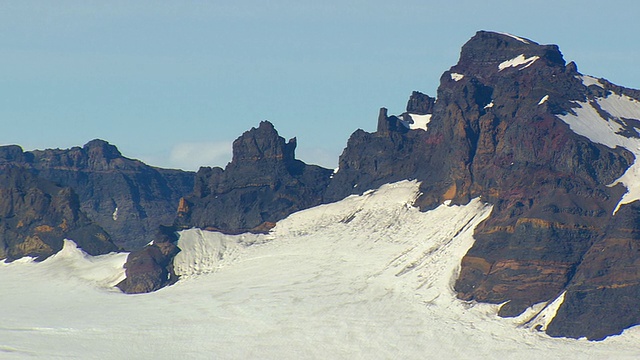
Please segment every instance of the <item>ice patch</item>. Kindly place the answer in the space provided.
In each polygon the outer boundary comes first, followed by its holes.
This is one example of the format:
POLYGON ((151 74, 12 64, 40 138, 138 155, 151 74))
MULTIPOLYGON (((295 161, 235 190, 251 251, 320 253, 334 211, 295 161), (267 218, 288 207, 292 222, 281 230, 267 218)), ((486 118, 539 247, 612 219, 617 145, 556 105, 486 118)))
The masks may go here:
POLYGON ((119 220, 118 219, 118 207, 116 207, 112 215, 112 219, 115 221, 119 220))
POLYGON ((484 105, 484 109, 492 108, 494 106, 494 102, 492 100, 490 103, 485 106, 484 105))
POLYGON ((545 95, 538 103, 538 105, 542 105, 543 104, 549 99, 549 95, 545 95))
POLYGON ((432 114, 421 115, 415 114, 408 114, 412 121, 411 122, 403 121, 402 121, 405 126, 412 130, 416 130, 420 129, 425 131, 429 128, 427 126, 431 119, 432 115, 432 114))
POLYGON ((530 42, 522 38, 512 34, 501 32, 496 32, 496 33, 510 37, 519 41, 526 44, 530 44, 530 42))
POLYGON ((335 174, 337 174, 340 168, 339 167, 339 166, 335 168, 331 174, 329 178, 332 179, 333 179, 335 174))
POLYGON ((627 96, 612 94, 609 97, 593 99, 594 103, 577 102, 578 107, 573 109, 575 114, 560 115, 559 118, 570 126, 571 130, 580 135, 587 137, 593 142, 602 144, 612 149, 618 146, 625 148, 634 154, 635 158, 634 162, 621 177, 608 186, 613 186, 621 182, 628 190, 623 196, 614 210, 614 215, 621 205, 627 204, 640 199, 640 164, 637 160, 640 156, 640 138, 627 137, 620 134, 623 130, 623 126, 618 121, 625 123, 624 119, 640 119, 640 102, 627 96), (603 118, 596 107, 600 108, 610 115, 610 118, 603 118))
POLYGON ((464 76, 463 74, 455 73, 451 73, 450 75, 452 80, 457 81, 455 82, 459 81, 464 78, 464 76))
POLYGON ((516 67, 521 65, 525 65, 522 67, 518 70, 523 70, 531 65, 537 60, 539 59, 539 56, 533 56, 526 59, 524 53, 514 58, 503 62, 498 65, 499 72, 509 67, 516 67))
POLYGON ((582 82, 584 86, 589 87, 589 86, 594 85, 602 88, 604 87, 602 83, 600 83, 599 79, 589 76, 583 75, 579 75, 578 77, 582 82))
POLYGON ((526 324, 530 328, 540 331, 546 331, 548 326, 557 314, 558 310, 564 301, 566 291, 553 301, 548 305, 543 308, 535 317, 526 324))

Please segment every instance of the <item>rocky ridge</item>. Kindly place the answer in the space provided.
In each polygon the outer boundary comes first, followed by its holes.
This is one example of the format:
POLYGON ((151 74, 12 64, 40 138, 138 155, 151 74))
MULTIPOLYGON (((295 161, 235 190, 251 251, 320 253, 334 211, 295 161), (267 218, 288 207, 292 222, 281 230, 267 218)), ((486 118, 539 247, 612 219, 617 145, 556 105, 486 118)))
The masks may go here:
POLYGON ((291 139, 287 143, 277 132, 270 122, 264 121, 256 128, 252 128, 233 142, 233 159, 224 169, 204 167, 197 171, 193 193, 181 199, 175 224, 179 228, 189 228, 194 227, 231 233, 236 233, 248 231, 259 232, 268 231, 276 222, 294 212, 321 204, 323 200, 323 194, 329 183, 332 171, 315 165, 308 165, 295 158, 296 138, 291 139))
POLYGON ((51 182, 36 176, 27 170, 2 162, 8 157, 2 155, 21 155, 21 150, 18 146, 0 151, 0 220, 0 259, 14 260, 27 256, 41 260, 61 250, 63 246, 63 239, 74 239, 79 247, 91 255, 102 254, 118 250, 117 246, 111 242, 109 235, 98 225, 91 221, 80 209, 78 198, 71 188, 59 186, 51 182))
MULTIPOLYGON (((411 94, 405 114, 394 116, 381 108, 376 132, 355 131, 341 156, 337 172, 302 163, 294 158, 296 139, 286 142, 267 121, 243 134, 233 145, 233 160, 225 169, 203 167, 196 175, 191 189, 187 175, 156 170, 151 181, 136 179, 127 198, 140 199, 139 189, 151 186, 153 195, 173 202, 178 214, 167 223, 166 208, 151 217, 146 209, 157 207, 151 202, 130 202, 131 210, 140 203, 139 210, 126 212, 161 220, 144 228, 147 234, 155 225, 174 222, 175 228, 161 228, 152 244, 128 256, 126 280, 118 286, 130 293, 152 291, 175 281, 170 259, 177 253, 174 229, 194 227, 231 233, 267 231, 277 221, 298 210, 333 201, 403 179, 419 179, 422 194, 415 204, 425 211, 444 203, 465 204, 478 197, 494 206, 491 216, 476 228, 475 243, 463 259, 455 288, 460 299, 501 304, 500 316, 516 316, 533 304, 564 298, 553 321, 544 329, 549 335, 601 339, 640 323, 640 257, 637 201, 621 205, 620 200, 627 189, 616 181, 635 163, 635 153, 622 146, 611 146, 579 134, 565 118, 579 113, 582 104, 591 104, 601 119, 619 130, 615 133, 626 138, 640 138, 640 114, 624 116, 608 112, 597 101, 614 95, 640 101, 640 92, 579 74, 576 64, 566 62, 557 47, 506 34, 480 31, 463 46, 459 62, 441 76, 437 99, 418 92, 411 94)), ((37 176, 77 190, 85 212, 101 221, 120 214, 120 204, 113 193, 101 190, 119 182, 132 183, 127 171, 138 166, 121 157, 116 148, 99 141, 66 151, 54 150, 28 153, 4 148, 6 162, 19 164, 37 176), (84 184, 101 184, 100 171, 118 175, 99 187, 84 184), (108 195, 92 204, 93 192, 108 195)))
POLYGON ((140 161, 124 157, 116 147, 103 140, 94 140, 81 147, 74 147, 70 149, 50 149, 23 152, 18 146, 0 147, 0 152, 4 153, 4 162, 27 170, 38 177, 62 186, 72 188, 78 197, 80 209, 91 220, 106 230, 116 245, 127 250, 139 249, 150 241, 160 225, 172 224, 179 199, 192 191, 194 173, 180 170, 162 169, 149 166, 140 161))

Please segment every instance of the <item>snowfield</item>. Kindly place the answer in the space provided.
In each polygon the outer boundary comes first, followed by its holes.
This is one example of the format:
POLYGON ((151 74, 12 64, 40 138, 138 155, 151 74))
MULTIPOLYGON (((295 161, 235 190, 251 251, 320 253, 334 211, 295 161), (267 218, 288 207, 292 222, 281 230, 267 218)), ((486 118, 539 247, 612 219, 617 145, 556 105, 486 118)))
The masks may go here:
POLYGON ((613 149, 619 146, 625 148, 634 155, 635 161, 620 178, 615 181, 610 186, 621 183, 628 189, 614 209, 614 214, 623 205, 640 199, 640 164, 637 160, 640 156, 640 135, 637 123, 640 122, 640 101, 629 97, 612 93, 606 97, 597 98, 591 102, 577 102, 578 107, 573 109, 574 113, 558 116, 561 120, 568 124, 573 132, 586 137, 594 143, 599 143, 613 149), (623 135, 624 128, 621 124, 627 125, 630 131, 636 132, 634 136, 627 136, 623 135))
POLYGON ((524 324, 544 306, 539 304, 518 319, 497 318, 497 306, 457 301, 451 287, 459 270, 460 259, 473 243, 473 230, 492 210, 477 198, 464 206, 441 206, 424 214, 411 205, 419 194, 419 183, 404 181, 334 203, 299 212, 282 221, 267 235, 225 235, 193 229, 181 232, 179 245, 183 250, 175 259, 175 269, 182 275, 179 283, 151 294, 123 295, 111 287, 122 278, 126 253, 89 257, 67 241, 63 251, 39 264, 25 259, 0 266, 0 281, 4 287, 0 297, 0 358, 83 359, 199 358, 204 359, 416 359, 430 358, 449 359, 637 358, 640 351, 640 329, 636 327, 602 342, 551 338, 524 324))

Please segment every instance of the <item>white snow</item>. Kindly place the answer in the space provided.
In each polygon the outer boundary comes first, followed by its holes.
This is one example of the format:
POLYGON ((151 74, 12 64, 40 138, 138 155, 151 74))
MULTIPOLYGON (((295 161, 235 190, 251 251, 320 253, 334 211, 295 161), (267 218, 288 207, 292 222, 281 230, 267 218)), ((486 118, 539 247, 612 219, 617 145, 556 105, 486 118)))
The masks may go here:
MULTIPOLYGON (((419 183, 404 181, 334 203, 299 212, 278 223, 269 235, 230 236, 195 230, 181 231, 179 245, 183 250, 174 262, 182 277, 177 284, 154 293, 126 296, 106 287, 121 278, 125 253, 89 258, 67 242, 63 252, 41 263, 25 260, 0 265, 1 300, 0 357, 14 359, 30 358, 53 359, 191 358, 240 359, 356 359, 425 358, 459 359, 624 358, 634 359, 640 351, 640 326, 601 342, 551 338, 522 324, 523 319, 503 319, 496 316, 498 306, 458 301, 452 289, 462 257, 473 243, 473 230, 492 210, 477 199, 464 206, 442 206, 424 213, 411 206, 419 193, 419 183)), ((525 315, 536 314, 543 305, 537 306, 525 315)))
POLYGON ((501 32, 495 32, 502 35, 508 36, 526 44, 530 44, 530 42, 520 37, 516 36, 512 34, 501 32))
POLYGON ((115 221, 119 220, 118 219, 118 207, 116 207, 112 215, 112 219, 115 221))
POLYGON ((542 105, 543 104, 549 99, 549 95, 545 95, 538 103, 538 105, 542 105))
POLYGON ((603 88, 602 82, 601 84, 599 80, 600 79, 595 78, 591 76, 581 75, 579 75, 578 78, 582 81, 583 85, 589 87, 587 86, 595 85, 599 87, 603 88))
POLYGON ((485 106, 484 105, 484 109, 492 108, 494 106, 494 102, 492 100, 490 103, 485 106))
POLYGON ((514 58, 503 62, 498 65, 499 72, 509 67, 518 67, 516 66, 525 65, 522 67, 518 70, 523 70, 531 65, 537 60, 539 59, 539 56, 533 56, 526 59, 524 53, 514 58))
POLYGON ((335 168, 330 176, 330 179, 333 179, 334 175, 338 173, 339 169, 340 169, 339 166, 335 168))
POLYGON ((464 78, 464 76, 463 74, 455 73, 451 73, 450 75, 452 80, 457 81, 455 82, 459 81, 464 78))
POLYGON ((538 304, 543 305, 541 310, 538 312, 536 316, 526 323, 527 326, 533 329, 539 328, 540 330, 545 331, 553 319, 556 315, 558 310, 564 301, 566 291, 549 304, 538 304))
POLYGON ((602 118, 600 114, 591 103, 578 102, 579 107, 574 109, 575 114, 569 114, 558 117, 569 125, 572 131, 588 138, 594 142, 602 144, 612 149, 618 146, 624 147, 634 154, 636 160, 619 179, 609 186, 613 186, 621 182, 627 188, 627 192, 622 197, 614 211, 614 215, 621 205, 630 203, 636 200, 640 200, 640 164, 637 160, 640 155, 640 139, 626 137, 619 134, 623 127, 613 120, 636 119, 640 119, 640 102, 629 97, 616 94, 612 94, 607 97, 594 99, 596 105, 613 117, 608 119, 602 118))
POLYGON ((421 115, 415 114, 408 114, 411 118, 413 121, 413 123, 405 123, 411 130, 415 130, 419 129, 427 131, 428 127, 427 126, 431 119, 432 115, 432 114, 421 115))

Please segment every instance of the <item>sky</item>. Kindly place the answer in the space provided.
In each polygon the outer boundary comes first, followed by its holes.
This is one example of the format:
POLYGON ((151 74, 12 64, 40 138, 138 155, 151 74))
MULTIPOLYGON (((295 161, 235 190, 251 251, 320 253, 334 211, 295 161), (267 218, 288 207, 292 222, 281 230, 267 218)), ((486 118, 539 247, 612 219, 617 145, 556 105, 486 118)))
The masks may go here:
POLYGON ((639 1, 481 1, 347 1, 192 1, 57 1, 3 0, 0 9, 0 144, 19 144, 26 150, 80 146, 97 137, 117 146, 125 156, 142 160, 155 166, 196 170, 201 166, 225 166, 231 158, 231 141, 263 120, 270 120, 284 138, 298 137, 297 157, 305 162, 334 168, 350 134, 358 128, 374 132, 379 108, 386 106, 391 114, 403 113, 410 93, 415 90, 435 96, 441 74, 457 62, 461 46, 479 30, 492 30, 515 34, 543 44, 558 44, 567 61, 575 61, 581 73, 605 78, 625 87, 640 88, 640 42, 639 1))

